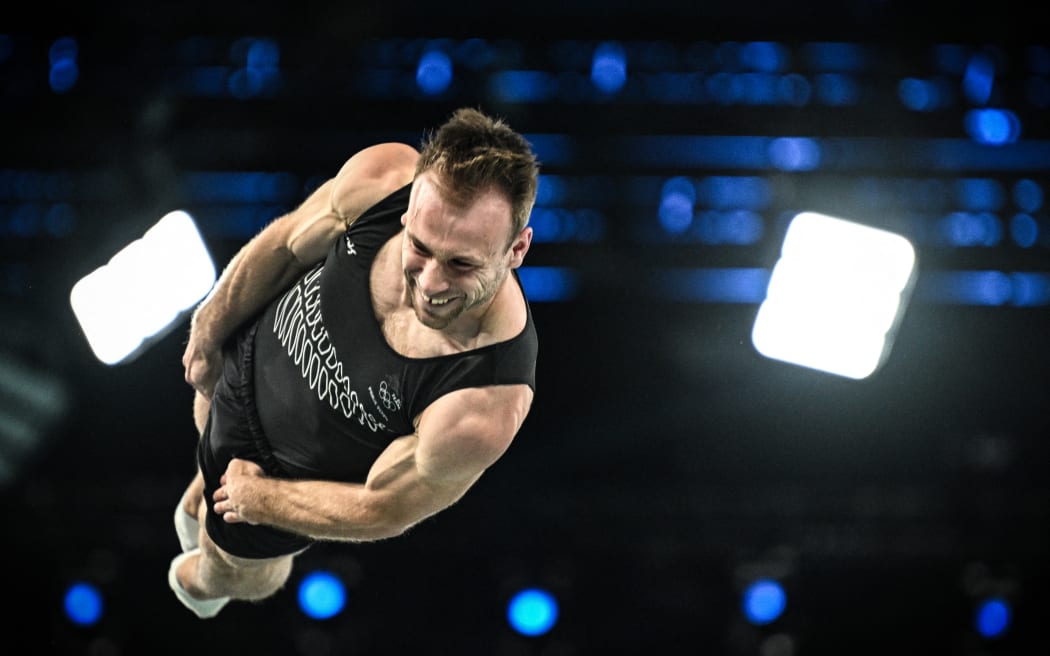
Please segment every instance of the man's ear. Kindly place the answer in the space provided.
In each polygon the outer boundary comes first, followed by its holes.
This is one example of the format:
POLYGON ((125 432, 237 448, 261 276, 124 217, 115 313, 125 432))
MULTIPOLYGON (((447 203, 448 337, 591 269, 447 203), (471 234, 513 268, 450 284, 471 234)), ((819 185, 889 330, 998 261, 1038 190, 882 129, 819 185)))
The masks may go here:
POLYGON ((532 227, 526 226, 515 238, 510 247, 511 256, 510 263, 510 268, 517 268, 521 266, 525 256, 528 251, 532 241, 533 231, 532 227))

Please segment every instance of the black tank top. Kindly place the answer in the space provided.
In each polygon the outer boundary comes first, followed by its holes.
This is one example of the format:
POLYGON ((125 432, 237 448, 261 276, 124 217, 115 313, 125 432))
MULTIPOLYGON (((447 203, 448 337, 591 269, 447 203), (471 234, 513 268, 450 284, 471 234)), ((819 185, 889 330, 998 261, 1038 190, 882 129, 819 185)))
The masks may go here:
POLYGON ((370 208, 333 244, 326 259, 265 309, 257 328, 255 346, 255 398, 262 429, 278 462, 290 477, 363 482, 375 458, 394 439, 414 432, 413 420, 434 400, 452 391, 468 387, 524 383, 535 389, 535 370, 538 342, 531 312, 526 299, 527 319, 524 329, 512 339, 470 351, 429 358, 408 358, 394 351, 383 334, 372 304, 369 281, 372 264, 381 247, 402 229, 400 219, 407 208, 411 185, 407 185, 370 208))

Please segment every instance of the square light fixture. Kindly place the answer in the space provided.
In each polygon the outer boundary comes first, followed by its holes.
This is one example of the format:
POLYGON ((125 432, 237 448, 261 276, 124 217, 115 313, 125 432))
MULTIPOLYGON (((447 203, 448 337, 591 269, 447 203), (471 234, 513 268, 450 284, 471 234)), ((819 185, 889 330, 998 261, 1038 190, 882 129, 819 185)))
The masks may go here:
POLYGON ((804 212, 795 216, 789 224, 779 258, 772 271, 765 299, 760 305, 752 331, 752 341, 757 351, 766 357, 849 378, 862 379, 874 374, 886 360, 915 282, 917 258, 912 244, 900 235, 873 227, 813 212, 804 212))

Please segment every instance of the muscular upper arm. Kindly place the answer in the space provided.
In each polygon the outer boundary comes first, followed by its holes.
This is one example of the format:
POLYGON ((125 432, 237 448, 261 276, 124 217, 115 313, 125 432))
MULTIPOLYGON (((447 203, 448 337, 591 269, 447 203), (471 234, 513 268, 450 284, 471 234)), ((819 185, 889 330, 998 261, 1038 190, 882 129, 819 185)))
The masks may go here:
POLYGON ((383 534, 395 534, 455 503, 506 450, 523 422, 532 400, 532 391, 525 384, 462 390, 446 395, 432 404, 421 414, 414 434, 404 436, 391 443, 373 464, 364 487, 366 492, 360 507, 367 509, 360 515, 369 518, 366 524, 382 527, 383 534))
POLYGON ((416 463, 422 476, 437 481, 473 480, 503 455, 524 421, 532 401, 532 391, 525 384, 464 389, 448 394, 436 401, 421 414, 417 427, 418 441, 416 463))
POLYGON ((418 153, 414 148, 405 144, 391 142, 376 145, 359 151, 345 163, 335 177, 322 184, 295 210, 281 220, 286 222, 286 246, 300 262, 310 264, 323 258, 332 242, 355 220, 366 210, 389 194, 412 181, 418 153))

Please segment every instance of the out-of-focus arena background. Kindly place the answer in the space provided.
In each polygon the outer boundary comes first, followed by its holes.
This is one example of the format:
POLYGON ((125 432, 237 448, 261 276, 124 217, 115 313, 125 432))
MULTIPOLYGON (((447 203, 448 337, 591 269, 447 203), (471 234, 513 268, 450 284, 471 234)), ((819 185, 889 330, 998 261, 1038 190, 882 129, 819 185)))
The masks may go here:
POLYGON ((380 3, 119 3, 26 7, 0 24, 0 503, 5 594, 4 653, 116 655, 215 653, 303 655, 448 654, 575 656, 598 654, 1046 654, 1050 645, 1050 509, 1048 379, 1050 372, 1050 37, 1034 3, 790 2, 418 3, 394 0, 380 3), (232 604, 214 620, 197 621, 168 590, 165 573, 177 548, 170 512, 193 471, 194 433, 180 359, 189 322, 184 315, 134 359, 111 366, 96 360, 69 305, 71 286, 174 209, 190 213, 218 267, 266 223, 296 204, 358 149, 386 139, 416 144, 460 105, 499 114, 534 143, 543 167, 527 281, 541 344, 536 405, 512 448, 459 504, 392 541, 318 546, 299 559, 287 589, 262 604, 232 604), (873 376, 858 381, 763 357, 750 335, 791 216, 816 211, 897 233, 912 241, 919 272, 887 361, 873 376), (344 595, 325 618, 306 614, 299 594, 319 571, 344 595), (549 605, 515 606, 516 594, 533 588, 549 605))

